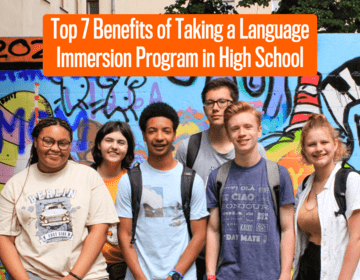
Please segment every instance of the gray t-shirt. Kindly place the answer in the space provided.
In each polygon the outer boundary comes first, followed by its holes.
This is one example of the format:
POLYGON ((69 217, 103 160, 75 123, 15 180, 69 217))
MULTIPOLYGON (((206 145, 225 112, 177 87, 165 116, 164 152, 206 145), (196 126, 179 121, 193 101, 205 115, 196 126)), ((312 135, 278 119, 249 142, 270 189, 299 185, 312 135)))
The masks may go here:
MULTIPOLYGON (((235 151, 234 149, 227 153, 222 154, 216 151, 213 147, 209 139, 208 130, 204 130, 202 134, 201 142, 198 154, 192 169, 196 171, 205 183, 210 173, 224 163, 235 158, 235 151)), ((176 153, 175 158, 177 160, 182 164, 186 165, 187 152, 189 141, 189 137, 181 142, 176 153)), ((265 150, 262 145, 258 143, 258 151, 261 156, 266 159, 266 155, 265 150)))

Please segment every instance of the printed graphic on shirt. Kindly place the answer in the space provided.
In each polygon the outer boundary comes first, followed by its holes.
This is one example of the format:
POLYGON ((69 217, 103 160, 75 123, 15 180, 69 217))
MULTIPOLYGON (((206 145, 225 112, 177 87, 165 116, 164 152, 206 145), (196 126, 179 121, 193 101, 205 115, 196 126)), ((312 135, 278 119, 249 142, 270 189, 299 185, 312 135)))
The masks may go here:
POLYGON ((257 187, 253 185, 240 185, 238 186, 226 186, 224 190, 222 210, 225 227, 224 239, 227 241, 236 241, 242 243, 256 243, 263 244, 267 243, 269 226, 269 218, 271 203, 271 195, 269 187, 257 187))
POLYGON ((169 225, 174 227, 179 226, 184 222, 185 222, 185 218, 182 210, 182 206, 180 202, 174 201, 169 204, 172 206, 165 206, 164 208, 163 201, 163 187, 158 187, 144 186, 143 191, 142 200, 143 198, 143 205, 146 218, 167 217, 172 217, 171 221, 169 225))
POLYGON ((30 195, 28 198, 30 202, 35 204, 36 214, 37 221, 35 225, 38 230, 35 235, 39 237, 39 244, 46 244, 52 242, 58 242, 66 240, 72 240, 73 238, 71 214, 81 207, 71 209, 71 199, 74 199, 77 191, 70 189, 69 192, 66 188, 61 192, 57 188, 54 193, 50 190, 45 190, 45 194, 41 191, 34 195, 30 195))

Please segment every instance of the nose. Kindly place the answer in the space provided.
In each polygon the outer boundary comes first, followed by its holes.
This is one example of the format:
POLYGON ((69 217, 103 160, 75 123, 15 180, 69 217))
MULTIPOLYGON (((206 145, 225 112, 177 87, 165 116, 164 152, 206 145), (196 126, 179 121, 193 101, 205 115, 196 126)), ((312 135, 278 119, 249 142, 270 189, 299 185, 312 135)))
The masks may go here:
POLYGON ((158 131, 156 135, 156 141, 161 141, 165 138, 162 136, 164 136, 162 132, 160 131, 158 131))
POLYGON ((60 151, 59 144, 59 142, 55 142, 51 147, 52 152, 53 151, 57 151, 56 152, 60 151))

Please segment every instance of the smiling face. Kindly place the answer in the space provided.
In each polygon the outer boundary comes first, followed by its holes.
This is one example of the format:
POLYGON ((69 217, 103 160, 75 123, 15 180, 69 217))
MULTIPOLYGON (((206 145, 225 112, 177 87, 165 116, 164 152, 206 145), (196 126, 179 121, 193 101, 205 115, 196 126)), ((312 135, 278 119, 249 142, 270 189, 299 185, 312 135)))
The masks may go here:
POLYGON ((257 141, 261 136, 262 131, 262 127, 258 123, 257 119, 252 113, 248 112, 241 112, 243 113, 238 113, 229 118, 226 128, 229 136, 229 138, 234 145, 236 152, 240 154, 244 154, 257 153, 257 141))
POLYGON ((70 154, 71 140, 69 133, 66 129, 61 126, 57 125, 53 125, 42 129, 38 137, 34 139, 34 144, 37 152, 38 158, 38 169, 42 172, 47 173, 51 173, 59 171, 65 167, 69 158, 70 154), (55 140, 55 143, 51 146, 49 146, 49 139, 55 140), (60 149, 59 146, 64 147, 66 143, 70 143, 69 144, 66 149, 60 149))
MULTIPOLYGON (((204 105, 204 111, 210 123, 210 126, 220 126, 224 125, 224 112, 226 108, 227 107, 221 108, 220 108, 218 104, 214 102, 214 106, 212 108, 208 108, 204 105)), ((211 90, 206 93, 205 102, 208 101, 217 101, 221 99, 224 100, 229 100, 233 101, 232 96, 231 98, 230 90, 226 87, 222 87, 217 89, 211 90)), ((228 105, 230 104, 229 102, 228 105)))
POLYGON ((128 148, 128 144, 126 139, 120 131, 114 131, 104 136, 104 137, 101 141, 98 147, 101 152, 102 160, 102 162, 113 165, 121 165, 122 160, 125 158, 128 148))
POLYGON ((326 128, 313 128, 308 131, 306 136, 304 140, 304 144, 302 148, 302 152, 306 159, 310 164, 313 164, 315 169, 320 168, 329 167, 334 165, 334 161, 335 153, 338 147, 337 141, 332 138, 329 132, 326 128))
POLYGON ((176 132, 173 128, 173 124, 171 120, 165 117, 153 117, 148 120, 146 125, 146 129, 143 133, 143 140, 147 143, 148 149, 149 158, 152 157, 162 157, 172 155, 172 145, 176 138, 176 132))

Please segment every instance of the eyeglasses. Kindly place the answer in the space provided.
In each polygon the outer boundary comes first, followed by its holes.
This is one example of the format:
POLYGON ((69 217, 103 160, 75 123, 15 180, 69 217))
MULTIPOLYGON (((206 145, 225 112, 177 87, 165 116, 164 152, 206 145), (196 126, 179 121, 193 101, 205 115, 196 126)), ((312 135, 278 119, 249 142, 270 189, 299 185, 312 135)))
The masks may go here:
POLYGON ((66 140, 62 140, 56 141, 56 140, 50 137, 44 137, 42 138, 41 139, 44 146, 45 147, 50 148, 57 142, 57 144, 60 150, 67 150, 71 144, 72 143, 66 140))
POLYGON ((228 103, 233 103, 233 101, 226 99, 220 99, 216 101, 212 100, 206 100, 204 103, 205 108, 209 108, 207 109, 213 108, 215 103, 217 103, 218 107, 221 108, 225 108, 230 104, 228 103))

